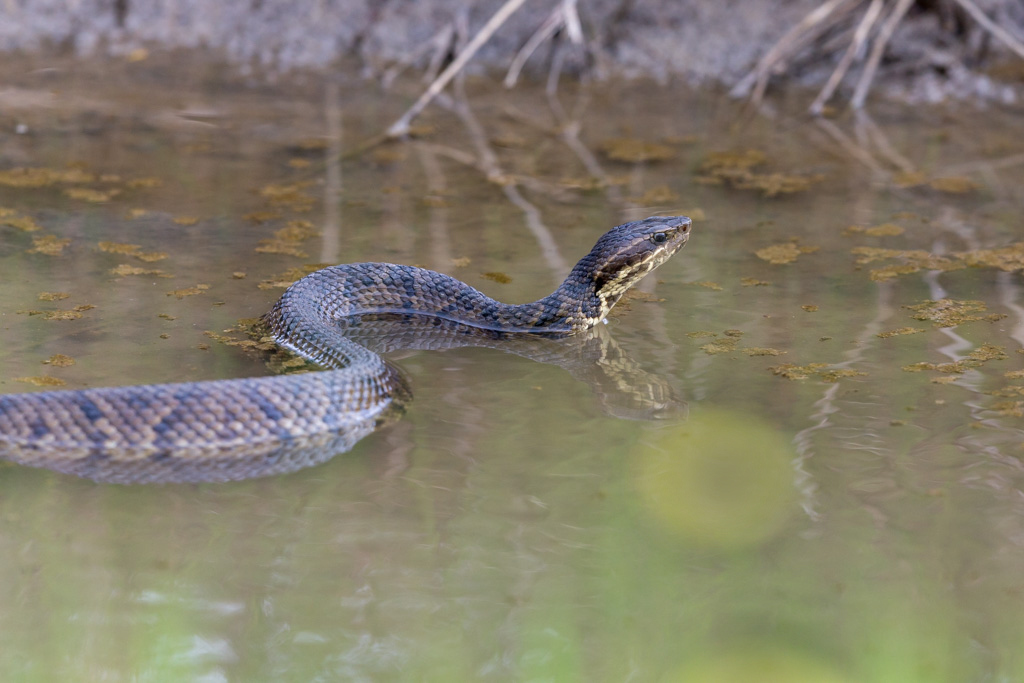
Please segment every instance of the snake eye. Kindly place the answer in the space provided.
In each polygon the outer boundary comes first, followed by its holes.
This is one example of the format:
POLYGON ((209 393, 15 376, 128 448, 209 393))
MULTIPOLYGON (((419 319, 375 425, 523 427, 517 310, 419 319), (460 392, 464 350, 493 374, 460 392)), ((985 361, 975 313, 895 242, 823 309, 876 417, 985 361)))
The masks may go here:
POLYGON ((668 239, 668 234, 663 232, 654 233, 651 237, 651 239, 654 243, 659 244, 665 243, 668 239))

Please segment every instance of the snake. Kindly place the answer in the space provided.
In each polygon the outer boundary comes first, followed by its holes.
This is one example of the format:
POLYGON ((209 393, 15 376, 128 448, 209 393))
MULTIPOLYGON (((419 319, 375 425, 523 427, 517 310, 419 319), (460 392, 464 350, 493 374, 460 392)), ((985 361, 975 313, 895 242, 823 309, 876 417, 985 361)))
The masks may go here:
POLYGON ((654 216, 619 225, 604 233, 553 293, 529 304, 501 303, 454 277, 424 268, 386 263, 356 263, 325 267, 294 282, 262 318, 262 326, 277 345, 321 367, 324 371, 204 381, 78 389, 0 395, 0 458, 24 465, 42 467, 100 481, 123 483, 223 481, 278 474, 314 464, 353 445, 384 423, 411 396, 402 370, 344 334, 340 320, 363 315, 409 315, 502 334, 563 336, 576 334, 601 322, 629 288, 667 260, 688 242, 692 221, 686 216, 654 216))

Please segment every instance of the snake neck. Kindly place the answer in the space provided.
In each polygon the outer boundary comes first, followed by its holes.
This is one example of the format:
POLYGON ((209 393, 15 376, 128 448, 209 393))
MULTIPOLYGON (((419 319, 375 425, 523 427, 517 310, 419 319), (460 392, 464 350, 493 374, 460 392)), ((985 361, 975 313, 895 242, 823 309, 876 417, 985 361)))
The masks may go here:
POLYGON ((572 332, 588 329, 603 320, 621 296, 621 293, 612 297, 602 295, 593 265, 586 257, 577 264, 559 287, 549 295, 533 303, 508 307, 512 309, 524 309, 521 318, 534 320, 533 328, 542 331, 549 330, 553 332, 572 332))

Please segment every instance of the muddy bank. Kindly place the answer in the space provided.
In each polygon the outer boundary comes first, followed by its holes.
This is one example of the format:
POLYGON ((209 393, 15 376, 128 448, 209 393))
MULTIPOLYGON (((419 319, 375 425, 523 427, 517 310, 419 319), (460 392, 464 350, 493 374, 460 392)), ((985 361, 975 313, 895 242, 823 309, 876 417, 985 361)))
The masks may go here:
MULTIPOLYGON (((79 55, 134 55, 145 49, 208 48, 248 74, 326 68, 342 59, 356 58, 367 75, 380 75, 398 63, 422 70, 442 62, 493 15, 505 0, 422 0, 418 2, 363 0, 323 0, 297 6, 285 0, 264 0, 227 4, 188 0, 172 3, 144 0, 46 0, 29 4, 5 3, 0 7, 0 51, 58 50, 79 55)), ((542 42, 525 65, 525 72, 544 76, 554 63, 566 71, 597 76, 647 76, 662 80, 675 77, 734 86, 788 31, 822 3, 818 0, 754 0, 719 2, 683 1, 583 0, 577 4, 529 0, 506 21, 473 60, 470 69, 502 72, 559 7, 567 4, 579 18, 579 33, 562 27, 542 42)), ((983 28, 956 1, 914 2, 895 28, 876 80, 880 90, 913 101, 935 101, 949 96, 1015 102, 1024 79, 1024 61, 983 28)), ((781 64, 773 85, 790 81, 819 87, 833 71, 868 9, 868 3, 851 0, 835 3, 844 12, 831 29, 781 64)), ((1018 38, 1024 34, 1024 4, 1006 0, 979 3, 986 15, 1018 38)), ((896 3, 886 3, 872 31, 877 35, 886 16, 896 12, 896 3)))

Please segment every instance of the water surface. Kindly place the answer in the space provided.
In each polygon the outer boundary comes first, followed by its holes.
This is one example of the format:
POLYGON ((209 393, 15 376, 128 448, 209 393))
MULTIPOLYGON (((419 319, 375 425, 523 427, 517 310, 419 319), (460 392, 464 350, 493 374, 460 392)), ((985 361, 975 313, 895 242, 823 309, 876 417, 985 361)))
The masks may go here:
POLYGON ((451 273, 503 301, 526 302, 547 294, 606 228, 647 215, 686 213, 696 218, 691 243, 618 309, 605 330, 633 365, 662 379, 689 408, 669 420, 624 419, 604 393, 559 367, 488 348, 400 352, 392 358, 409 374, 415 397, 403 417, 322 466, 280 477, 223 484, 130 487, 100 484, 12 464, 0 467, 0 668, 6 680, 433 680, 682 681, 752 680, 768 671, 787 681, 979 681, 1020 679, 1024 555, 1022 357, 1021 260, 1015 249, 1024 208, 1024 149, 1014 111, 926 111, 877 106, 872 121, 841 116, 820 124, 780 108, 753 113, 715 94, 643 83, 563 87, 554 110, 541 90, 468 83, 465 110, 428 110, 414 139, 338 158, 385 128, 418 91, 413 81, 382 92, 372 83, 303 77, 274 86, 241 84, 203 63, 161 64, 157 58, 140 64, 6 63, 0 141, 3 167, 48 170, 0 175, 0 279, 0 392, 38 391, 26 378, 55 377, 67 388, 269 375, 263 355, 239 345, 238 321, 260 315, 306 264, 365 261, 409 263, 451 273), (944 328, 909 307, 944 299, 982 303, 944 328))

